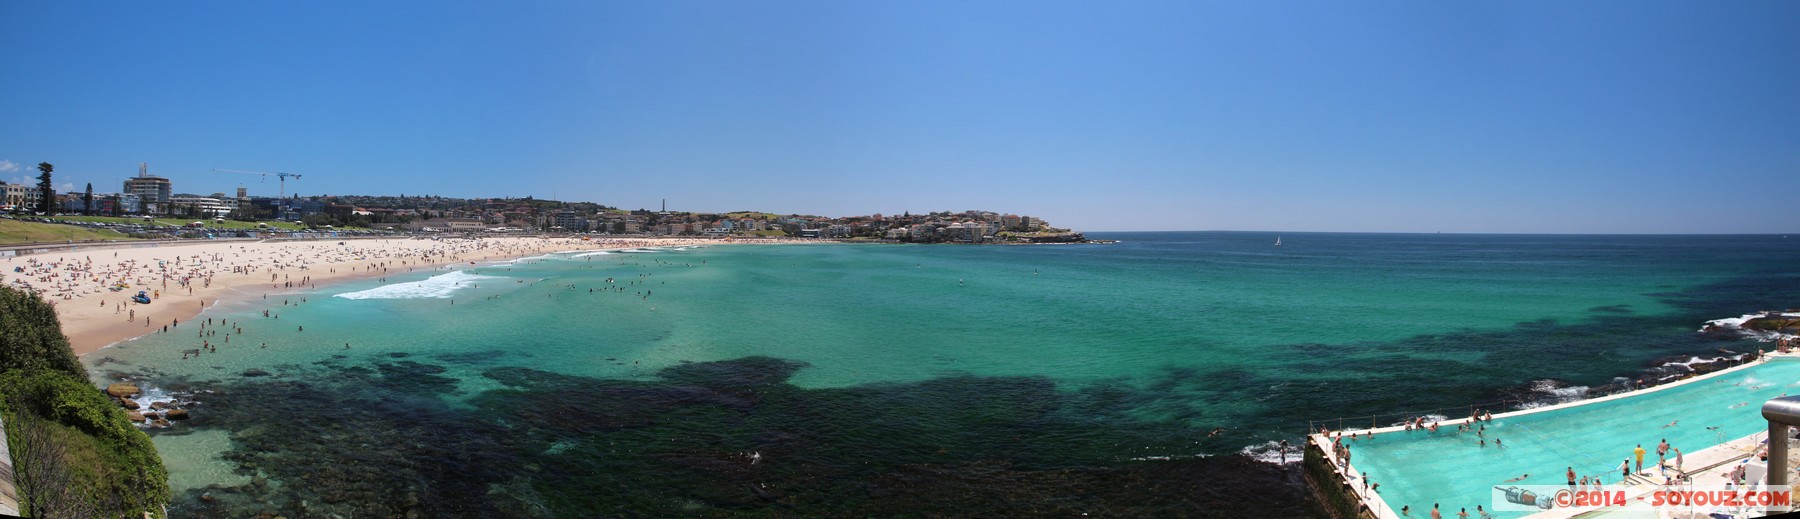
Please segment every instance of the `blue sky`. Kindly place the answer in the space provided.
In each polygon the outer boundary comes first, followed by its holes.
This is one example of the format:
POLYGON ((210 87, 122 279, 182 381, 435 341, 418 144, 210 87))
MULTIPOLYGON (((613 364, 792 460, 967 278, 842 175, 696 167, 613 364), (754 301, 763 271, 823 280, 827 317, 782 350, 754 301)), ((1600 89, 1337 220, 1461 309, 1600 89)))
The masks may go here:
POLYGON ((298 193, 550 197, 620 206, 702 211, 758 210, 831 215, 982 209, 1031 214, 1083 230, 1206 230, 1632 233, 1800 232, 1800 2, 1703 2, 1251 2, 533 2, 186 2, 176 3, 0 2, 0 181, 28 178, 39 161, 57 164, 57 181, 111 192, 143 162, 187 192, 228 191, 240 184, 272 196, 275 181, 210 171, 228 168, 302 172, 287 188, 298 193))

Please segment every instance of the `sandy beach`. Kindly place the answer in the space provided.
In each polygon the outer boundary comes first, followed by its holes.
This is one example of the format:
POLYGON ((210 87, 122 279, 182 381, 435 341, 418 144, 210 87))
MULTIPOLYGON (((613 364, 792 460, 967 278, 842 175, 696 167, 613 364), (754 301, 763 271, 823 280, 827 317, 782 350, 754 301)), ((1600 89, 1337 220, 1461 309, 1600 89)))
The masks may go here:
POLYGON ((73 350, 80 355, 190 319, 221 300, 256 298, 349 280, 394 275, 423 270, 471 267, 487 262, 555 252, 723 243, 712 239, 664 238, 599 239, 516 237, 456 239, 401 238, 391 239, 177 243, 148 248, 89 249, 7 257, 0 265, 0 284, 35 291, 54 306, 73 350), (131 298, 142 291, 153 298, 150 304, 134 303, 131 298))

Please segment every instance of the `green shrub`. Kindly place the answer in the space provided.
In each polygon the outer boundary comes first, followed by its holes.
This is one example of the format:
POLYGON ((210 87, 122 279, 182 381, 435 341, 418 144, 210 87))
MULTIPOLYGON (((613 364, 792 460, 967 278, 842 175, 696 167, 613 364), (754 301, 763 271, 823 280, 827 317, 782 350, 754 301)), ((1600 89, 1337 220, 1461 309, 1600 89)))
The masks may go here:
POLYGON ((0 414, 4 414, 6 438, 14 458, 15 474, 25 510, 38 518, 77 517, 141 517, 145 511, 159 516, 170 497, 166 471, 150 438, 131 423, 116 401, 89 383, 86 372, 70 348, 52 307, 31 293, 0 286, 0 414))
POLYGON ((84 380, 87 374, 70 348, 69 342, 62 332, 54 309, 35 294, 0 286, 0 374, 17 370, 50 369, 59 371, 84 380))
POLYGON ((148 435, 132 426, 115 401, 85 381, 57 371, 37 370, 0 373, 0 411, 5 411, 8 439, 20 464, 16 467, 28 509, 70 510, 93 509, 101 516, 140 516, 147 511, 160 515, 162 505, 170 500, 166 471, 148 435))

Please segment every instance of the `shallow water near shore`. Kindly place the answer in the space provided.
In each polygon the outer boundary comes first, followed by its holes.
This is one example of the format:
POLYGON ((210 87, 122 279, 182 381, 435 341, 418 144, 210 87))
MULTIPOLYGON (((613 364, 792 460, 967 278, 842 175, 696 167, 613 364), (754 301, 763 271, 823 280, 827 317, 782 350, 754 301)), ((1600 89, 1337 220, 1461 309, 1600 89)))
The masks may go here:
POLYGON ((195 418, 152 433, 170 464, 181 516, 240 517, 270 511, 301 515, 383 516, 417 511, 428 516, 901 515, 1234 515, 1246 511, 1309 515, 1295 471, 1239 456, 1279 439, 1297 439, 1311 420, 1417 411, 1534 395, 1531 387, 1602 385, 1677 356, 1756 348, 1754 342, 1693 331, 1708 320, 1800 304, 1800 242, 1776 236, 1497 236, 1284 234, 1282 246, 1260 233, 1121 233, 1117 244, 1016 247, 868 245, 732 246, 557 255, 447 270, 413 272, 301 292, 244 295, 175 328, 84 357, 98 381, 124 377, 179 394, 195 418), (183 359, 203 342, 218 349, 183 359))

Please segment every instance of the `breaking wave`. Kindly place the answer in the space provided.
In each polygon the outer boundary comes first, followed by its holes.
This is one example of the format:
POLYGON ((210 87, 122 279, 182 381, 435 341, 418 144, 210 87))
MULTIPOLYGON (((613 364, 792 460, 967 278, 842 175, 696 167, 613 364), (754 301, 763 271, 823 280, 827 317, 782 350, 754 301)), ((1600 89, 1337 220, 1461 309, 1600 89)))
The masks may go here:
POLYGON ((1746 323, 1759 318, 1784 318, 1789 319, 1800 318, 1800 312, 1793 312, 1762 312, 1742 315, 1738 317, 1709 320, 1698 332, 1726 331, 1763 342, 1771 342, 1785 338, 1791 338, 1795 336, 1772 330, 1761 330, 1743 327, 1746 323))
POLYGON ((462 271, 455 271, 418 281, 388 285, 366 290, 337 294, 334 297, 356 300, 369 299, 403 299, 448 298, 458 290, 473 285, 475 281, 504 279, 500 277, 472 274, 462 271))
POLYGON ((1290 464, 1299 463, 1303 457, 1303 446, 1299 444, 1290 444, 1285 451, 1285 457, 1280 443, 1275 441, 1270 441, 1259 444, 1254 444, 1243 448, 1239 453, 1259 462, 1274 464, 1290 464))
POLYGON ((1532 381, 1529 385, 1529 390, 1540 397, 1521 404, 1520 409, 1530 409, 1581 400, 1588 398, 1591 388, 1587 386, 1566 386, 1556 380, 1541 379, 1532 381))

